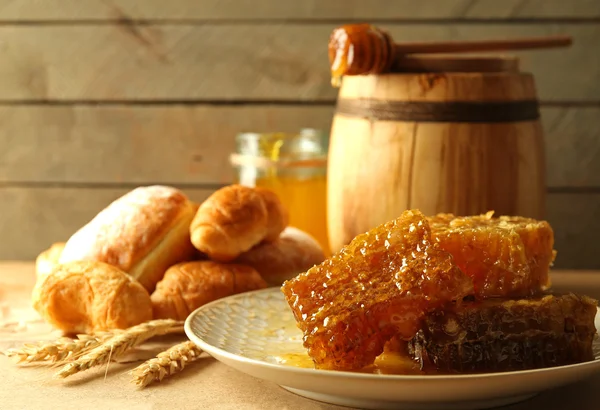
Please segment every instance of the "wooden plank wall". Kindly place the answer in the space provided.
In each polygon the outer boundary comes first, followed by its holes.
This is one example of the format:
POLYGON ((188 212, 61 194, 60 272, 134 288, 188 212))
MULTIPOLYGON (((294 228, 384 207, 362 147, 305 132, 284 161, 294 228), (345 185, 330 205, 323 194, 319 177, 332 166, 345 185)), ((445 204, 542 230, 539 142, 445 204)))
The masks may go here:
POLYGON ((528 36, 567 33, 575 37, 572 49, 519 53, 523 67, 536 75, 547 142, 549 203, 548 218, 556 230, 557 266, 567 268, 600 268, 600 246, 595 239, 600 225, 600 0, 452 0, 436 1, 388 0, 167 0, 0 0, 0 229, 6 238, 0 251, 0 259, 32 259, 53 241, 63 240, 112 200, 137 185, 160 183, 178 185, 198 201, 233 177, 226 157, 234 148, 233 138, 238 131, 295 131, 302 127, 329 129, 336 92, 330 87, 327 68, 326 41, 331 29, 346 22, 370 21, 388 29, 397 40, 469 39, 502 36, 528 36))

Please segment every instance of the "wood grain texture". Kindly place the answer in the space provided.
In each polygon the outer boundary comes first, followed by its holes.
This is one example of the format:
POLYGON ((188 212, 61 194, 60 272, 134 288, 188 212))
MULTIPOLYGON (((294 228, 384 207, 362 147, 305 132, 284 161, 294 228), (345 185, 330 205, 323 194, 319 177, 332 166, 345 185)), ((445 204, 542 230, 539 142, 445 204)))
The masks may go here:
MULTIPOLYGON (((19 187, 11 188, 0 188, 0 230, 11 236, 4 239, 0 248, 0 260, 32 260, 53 242, 65 240, 77 229, 113 200, 127 192, 129 189, 32 188, 19 187)), ((555 230, 556 248, 559 252, 556 264, 556 268, 600 269, 596 236, 600 229, 600 194, 548 194, 548 219, 555 230)), ((198 189, 183 189, 194 201, 202 201, 213 191, 198 189)))
MULTIPOLYGON (((0 188, 0 231, 6 234, 0 248, 0 259, 24 259, 31 260, 52 243, 67 240, 75 231, 88 222, 100 211, 111 202, 129 191, 127 188, 90 189, 38 188, 0 188)), ((188 189, 184 192, 194 201, 200 202, 207 198, 213 190, 207 189, 188 189)))
POLYGON ((332 19, 381 19, 385 20, 402 19, 464 19, 475 18, 498 19, 533 18, 592 18, 600 16, 600 4, 594 0, 502 0, 452 0, 416 2, 412 0, 330 0, 325 1, 315 0, 291 1, 271 0, 171 0, 167 2, 160 0, 113 0, 109 1, 97 0, 4 0, 0 6, 0 20, 9 21, 31 20, 35 21, 64 20, 74 21, 81 20, 103 21, 121 18, 136 19, 196 19, 209 20, 228 19, 251 20, 278 19, 307 19, 311 20, 332 19))
POLYGON ((600 108, 596 107, 566 108, 553 107, 542 110, 542 118, 546 134, 547 178, 550 186, 568 186, 573 187, 600 186, 600 108))
POLYGON ((600 194, 548 194, 548 203, 547 217, 555 232, 555 248, 558 252, 555 264, 555 268, 592 269, 600 268, 599 246, 597 236, 600 231, 600 194))
MULTIPOLYGON (((440 75, 434 73, 378 76, 358 76, 345 78, 340 89, 340 102, 356 104, 358 115, 337 110, 331 130, 328 169, 328 228, 330 249, 337 252, 359 234, 395 218, 405 209, 420 209, 426 216, 446 212, 458 215, 474 215, 493 210, 502 215, 517 215, 539 219, 544 219, 546 193, 544 145, 542 128, 539 120, 495 122, 491 121, 431 122, 418 119, 417 108, 405 113, 391 102, 412 103, 441 103, 456 101, 484 102, 497 101, 517 102, 536 98, 532 75, 520 73, 502 74, 456 73, 440 75), (365 100, 381 104, 385 108, 359 109, 365 100), (394 120, 391 114, 405 114, 403 120, 394 120)), ((430 115, 437 119, 441 113, 430 115)))
MULTIPOLYGON (((305 126, 329 131, 333 114, 333 106, 249 106, 167 105, 145 106, 118 105, 112 106, 0 106, 0 182, 18 182, 109 183, 145 184, 151 183, 216 184, 230 182, 234 175, 227 158, 235 148, 234 137, 240 131, 266 132, 276 130, 294 132, 305 126)), ((541 114, 546 137, 547 183, 548 187, 600 187, 600 129, 598 125, 600 107, 542 107, 541 114)))
MULTIPOLYGON (((326 41, 336 24, 277 24, 135 25, 127 24, 84 26, 42 25, 0 26, 0 101, 63 100, 77 101, 186 100, 218 101, 245 100, 278 101, 334 101, 337 90, 330 86, 326 41)), ((540 99, 547 101, 597 101, 600 94, 600 53, 589 52, 596 47, 600 34, 600 24, 533 24, 451 24, 447 25, 425 24, 412 25, 388 24, 381 27, 389 30, 397 41, 453 39, 457 40, 567 34, 573 35, 574 44, 570 49, 522 52, 522 69, 535 73, 540 99)))
POLYGON ((352 76, 344 78, 339 93, 339 99, 370 99, 388 101, 417 101, 421 102, 464 101, 478 102, 485 101, 513 101, 532 100, 536 98, 535 81, 533 75, 516 72, 506 73, 470 73, 454 72, 441 74, 435 73, 414 73, 382 75, 352 76))
POLYGON ((38 182, 115 183, 201 183, 218 184, 231 181, 234 175, 228 159, 230 153, 235 150, 235 134, 244 131, 268 132, 277 131, 295 132, 304 127, 328 129, 332 113, 332 107, 285 106, 119 106, 0 106, 0 181, 38 182))

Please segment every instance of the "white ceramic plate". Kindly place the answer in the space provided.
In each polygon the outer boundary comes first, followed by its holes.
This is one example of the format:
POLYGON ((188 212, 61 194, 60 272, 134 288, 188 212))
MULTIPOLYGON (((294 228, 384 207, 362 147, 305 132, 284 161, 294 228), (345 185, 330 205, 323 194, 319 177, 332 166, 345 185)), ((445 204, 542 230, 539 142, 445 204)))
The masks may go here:
MULTIPOLYGON (((309 359, 302 345, 302 335, 279 288, 270 288, 225 298, 199 308, 186 319, 185 328, 187 336, 202 349, 223 363, 255 377, 273 382, 292 392, 308 398, 339 405, 371 409, 479 409, 500 406, 522 401, 540 392, 581 380, 600 370, 600 343, 595 342, 594 349, 596 360, 579 364, 535 370, 471 375, 389 375, 320 370, 300 366, 309 359)), ((600 328, 600 313, 596 318, 596 329, 600 328)))

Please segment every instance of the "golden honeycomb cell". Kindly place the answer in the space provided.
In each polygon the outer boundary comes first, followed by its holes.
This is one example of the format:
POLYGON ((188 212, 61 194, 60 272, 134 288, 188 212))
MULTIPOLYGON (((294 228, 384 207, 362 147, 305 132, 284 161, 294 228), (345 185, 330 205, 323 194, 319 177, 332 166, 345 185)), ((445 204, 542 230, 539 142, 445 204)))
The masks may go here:
POLYGON ((459 300, 473 292, 472 280, 460 271, 453 262, 451 255, 432 243, 429 223, 419 211, 405 211, 399 218, 381 225, 366 233, 359 235, 338 253, 327 260, 284 284, 282 290, 304 335, 304 345, 318 368, 345 370, 355 370, 371 364, 382 351, 385 343, 396 334, 407 340, 413 337, 420 327, 420 321, 426 312, 450 301, 459 300))
POLYGON ((484 215, 461 217, 457 217, 451 214, 440 214, 428 218, 431 228, 433 240, 443 249, 452 254, 456 263, 460 269, 473 279, 476 296, 481 298, 492 297, 523 297, 538 294, 550 287, 549 268, 555 257, 553 230, 547 222, 527 218, 502 216, 497 218, 493 217, 491 211, 484 215))

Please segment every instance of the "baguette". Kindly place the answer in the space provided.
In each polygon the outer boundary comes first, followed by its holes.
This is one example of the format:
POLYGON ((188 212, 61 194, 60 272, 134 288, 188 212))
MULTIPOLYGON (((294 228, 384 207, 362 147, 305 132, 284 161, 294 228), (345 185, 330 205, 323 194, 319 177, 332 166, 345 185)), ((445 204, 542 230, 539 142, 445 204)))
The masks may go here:
POLYGON ((182 192, 174 188, 163 186, 138 187, 112 202, 87 224, 76 232, 67 242, 58 263, 63 263, 80 260, 88 260, 108 263, 126 272, 136 279, 151 293, 154 289, 156 284, 162 277, 169 266, 193 258, 195 250, 190 241, 189 227, 197 208, 182 192))

